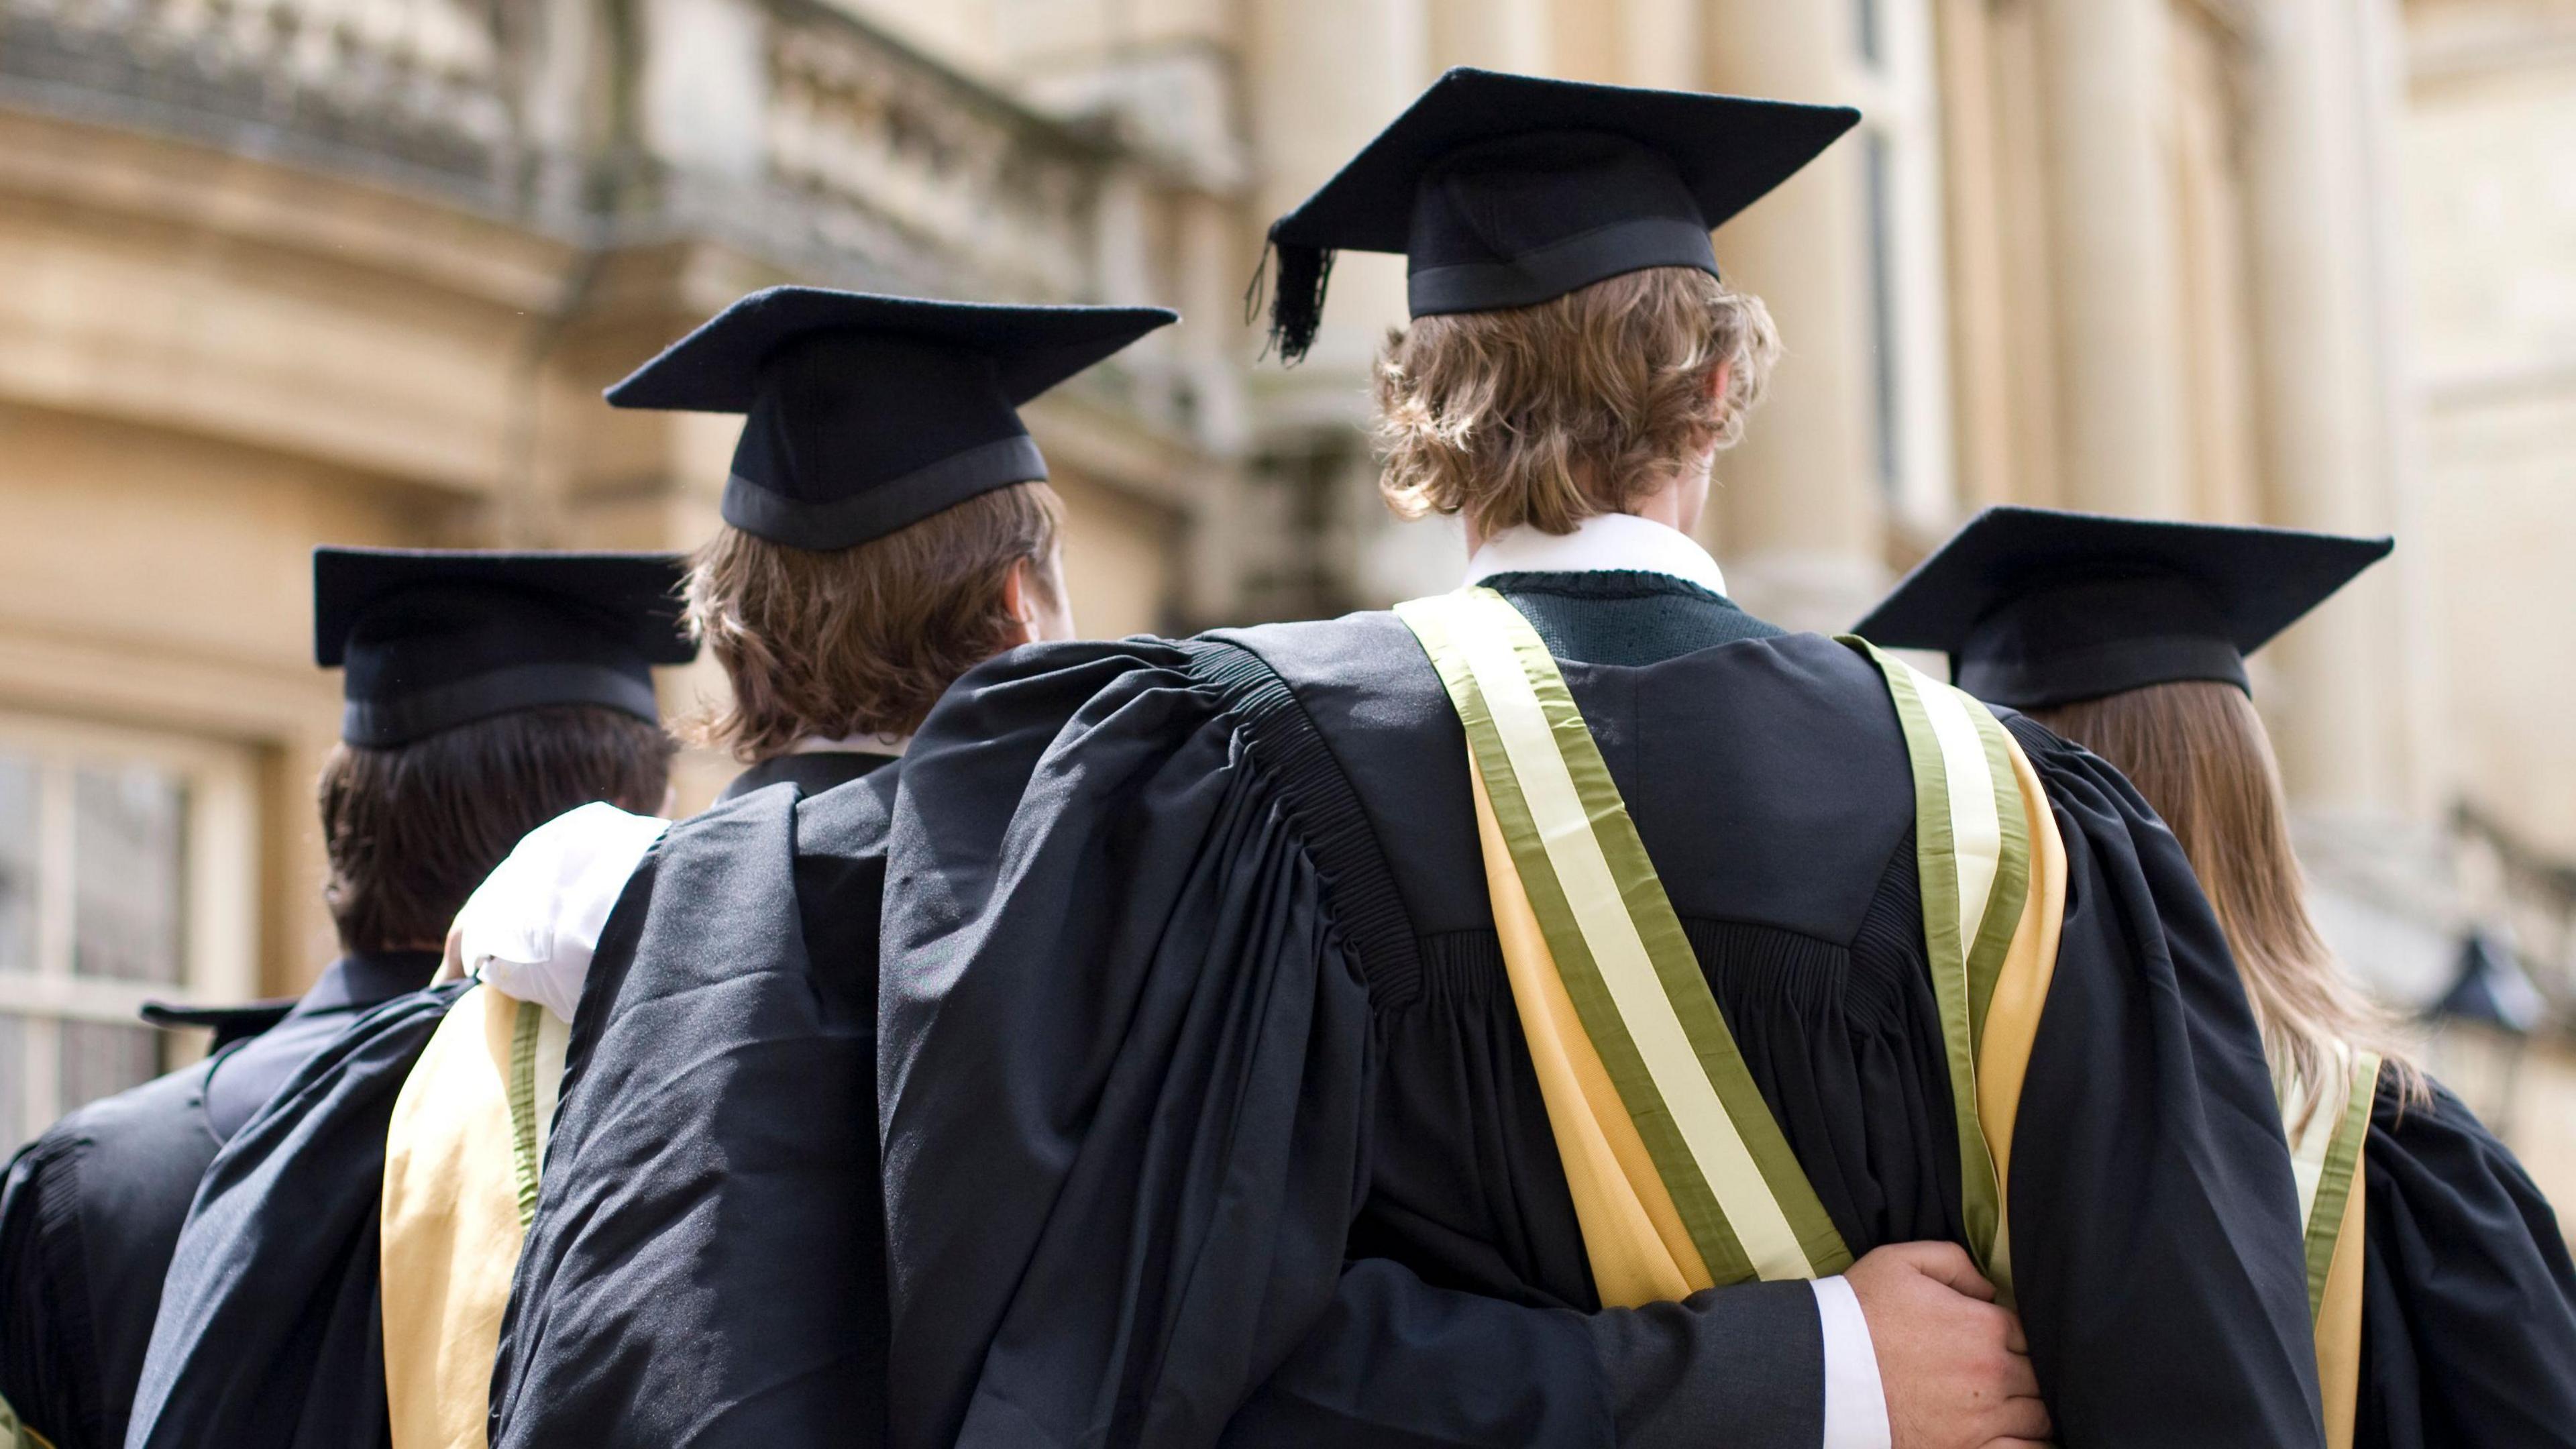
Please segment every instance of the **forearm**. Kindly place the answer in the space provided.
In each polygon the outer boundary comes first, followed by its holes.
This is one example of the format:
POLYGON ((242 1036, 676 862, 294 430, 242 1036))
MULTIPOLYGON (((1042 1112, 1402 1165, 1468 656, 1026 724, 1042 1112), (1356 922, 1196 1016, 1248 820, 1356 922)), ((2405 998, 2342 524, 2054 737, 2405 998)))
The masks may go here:
POLYGON ((1397 1264, 1373 1259, 1346 1269, 1330 1308, 1292 1355, 1236 1414, 1224 1441, 1237 1449, 1408 1437, 1454 1445, 1703 1446, 1720 1432, 1739 1449, 1816 1449, 1823 1443, 1826 1367, 1816 1294, 1804 1283, 1760 1284, 1703 1292, 1682 1303, 1593 1313, 1529 1307, 1428 1285, 1397 1264))

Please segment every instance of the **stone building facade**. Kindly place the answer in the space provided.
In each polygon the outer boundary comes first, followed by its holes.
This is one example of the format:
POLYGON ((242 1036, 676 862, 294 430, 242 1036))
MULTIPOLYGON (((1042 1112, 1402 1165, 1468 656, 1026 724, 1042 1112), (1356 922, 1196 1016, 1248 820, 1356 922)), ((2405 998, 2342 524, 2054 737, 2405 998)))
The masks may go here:
MULTIPOLYGON (((1240 309, 1262 232, 1449 63, 1859 104, 1864 128, 1715 238, 1728 276, 1772 304, 1790 353, 1744 445, 1723 459, 1709 537, 1747 606, 1797 626, 1838 627, 1974 507, 1999 500, 2399 534, 2398 557, 2257 662, 2336 942, 2401 1001, 2434 991, 2467 924, 2507 927, 2546 991, 2576 996, 2576 753, 2564 745, 2576 512, 2576 161, 2576 0, 631 0, 0 0, 0 711, 0 1140, 140 1071, 164 1048, 121 1024, 141 996, 289 990, 328 954, 307 785, 332 733, 334 681, 308 666, 304 551, 315 542, 684 546, 708 529, 732 422, 610 413, 596 389, 733 295, 779 279, 1004 299, 1158 301, 1189 320, 1031 410, 1071 508, 1077 610, 1095 632, 1180 628, 1377 604, 1454 580, 1455 534, 1384 518, 1361 431, 1369 353, 1403 308, 1399 259, 1342 258, 1324 334, 1302 367, 1263 362, 1240 309)), ((722 769, 693 761, 687 796, 702 800, 722 769)), ((702 670, 669 683, 675 706, 712 685, 702 670)))

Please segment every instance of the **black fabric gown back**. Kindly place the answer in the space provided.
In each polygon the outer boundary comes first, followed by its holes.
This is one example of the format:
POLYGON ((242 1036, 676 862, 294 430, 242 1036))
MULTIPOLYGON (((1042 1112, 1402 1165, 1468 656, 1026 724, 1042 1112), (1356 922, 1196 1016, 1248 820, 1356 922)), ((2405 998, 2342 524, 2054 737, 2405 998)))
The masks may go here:
POLYGON ((220 1148, 277 1089, 360 1014, 429 980, 438 959, 431 954, 348 955, 326 967, 313 987, 280 1017, 275 1007, 182 1013, 188 1020, 212 1020, 223 1044, 227 1019, 257 1024, 204 1061, 70 1113, 20 1152, 0 1190, 0 1394, 61 1449, 117 1449, 124 1440, 166 1273, 200 1179, 220 1148))
POLYGON ((2449 1446, 2576 1446, 2576 1274, 2554 1213, 2514 1157, 2451 1093, 2436 1084, 2431 1103, 2405 1103, 2392 1076, 2382 1076, 2366 1148, 2366 1241, 2361 1392, 2355 1427, 2355 1449, 2445 1449, 2449 1446))
MULTIPOLYGON (((890 844, 881 1061, 891 1265, 894 1442, 1213 1443, 1252 1387, 1301 1355, 1347 1261, 1376 1256, 1443 1286, 1530 1305, 1596 1306, 1588 1268, 1490 923, 1461 731, 1419 646, 1388 614, 1163 640, 1021 650, 961 680, 913 743, 890 844)), ((1921 942, 1909 766, 1886 688, 1870 664, 1834 641, 1765 629, 1688 585, 1630 574, 1625 584, 1537 575, 1499 581, 1556 650, 1749 1066, 1849 1246, 1960 1236, 1950 1104, 1921 942)), ((2021 1312, 2065 1444, 2315 1444, 2321 1438, 2295 1202, 2267 1068, 2225 943, 2172 837, 2107 765, 2022 719, 2008 720, 2055 804, 2070 876, 2059 964, 2030 1067, 2009 1191, 2021 1312)))
POLYGON ((882 756, 810 755, 789 783, 758 789, 781 772, 761 771, 717 808, 672 827, 620 902, 585 984, 537 1209, 514 1282, 493 1384, 493 1445, 787 1446, 876 1443, 883 1436, 885 1296, 874 1093, 877 926, 884 831, 898 772, 882 756))
POLYGON ((389 1443, 381 1331, 379 1224, 386 1133, 400 1088, 464 984, 455 983, 401 996, 358 1019, 296 1074, 216 1157, 182 1229, 138 1387, 127 1442, 131 1449, 258 1443, 286 1449, 359 1449, 389 1443))

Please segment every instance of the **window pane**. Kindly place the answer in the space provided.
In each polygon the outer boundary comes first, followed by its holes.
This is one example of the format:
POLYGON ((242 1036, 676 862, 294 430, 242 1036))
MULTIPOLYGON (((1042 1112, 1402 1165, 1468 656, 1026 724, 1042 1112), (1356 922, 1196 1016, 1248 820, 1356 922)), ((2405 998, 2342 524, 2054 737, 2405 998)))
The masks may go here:
POLYGON ((139 765, 119 768, 83 767, 74 779, 74 970, 77 975, 175 984, 181 977, 186 797, 180 781, 162 771, 139 765))
POLYGON ((33 1133, 25 1120, 26 1033, 32 1024, 14 1015, 0 1014, 0 1155, 12 1153, 33 1133))
POLYGON ((66 1020, 61 1024, 58 1105, 64 1112, 148 1080, 159 1073, 159 1033, 147 1027, 66 1020))
MULTIPOLYGON (((0 971, 31 972, 35 969, 37 889, 37 771, 33 760, 0 751, 0 971)), ((0 1074, 4 1074, 12 1058, 0 1057, 0 1074)))

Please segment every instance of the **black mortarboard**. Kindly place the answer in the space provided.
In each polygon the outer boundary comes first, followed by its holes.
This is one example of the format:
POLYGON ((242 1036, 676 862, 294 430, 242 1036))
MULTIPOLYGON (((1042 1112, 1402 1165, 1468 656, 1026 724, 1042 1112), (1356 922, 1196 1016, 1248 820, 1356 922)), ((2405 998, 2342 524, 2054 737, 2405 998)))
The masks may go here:
POLYGON ((1269 229, 1279 268, 1272 306, 1272 339, 1288 361, 1304 355, 1319 321, 1331 253, 1346 249, 1407 255, 1410 313, 1419 316, 1535 305, 1609 277, 1650 267, 1681 266, 1717 273, 1708 233, 1796 172, 1860 119, 1856 109, 1565 81, 1460 67, 1449 70, 1323 186, 1269 229))
POLYGON ((599 705, 658 721, 650 665, 687 663, 697 651, 681 624, 678 592, 685 561, 671 554, 502 552, 321 547, 314 552, 316 658, 320 666, 345 668, 343 740, 370 748, 402 744, 455 725, 521 709, 567 704, 599 705))
POLYGON ((1947 651, 1957 685, 1986 701, 2024 709, 2052 707, 2160 683, 2203 679, 2249 686, 2243 659, 2390 551, 2394 541, 2272 528, 2151 520, 2002 505, 1982 512, 1920 564, 1853 631, 1883 646, 1947 651))
POLYGON ((1162 308, 976 304, 781 285, 743 297, 604 393, 618 407, 748 414, 720 507, 726 523, 775 543, 817 551, 837 550, 878 538, 985 491, 1048 477, 1044 462, 1015 408, 1178 316, 1162 308))
POLYGON ((2447 991, 2427 1011, 2427 1016, 2477 1022, 2515 1036, 2527 1035, 2542 1023, 2547 1005, 2510 950, 2484 931, 2472 931, 2464 942, 2456 975, 2447 991))

